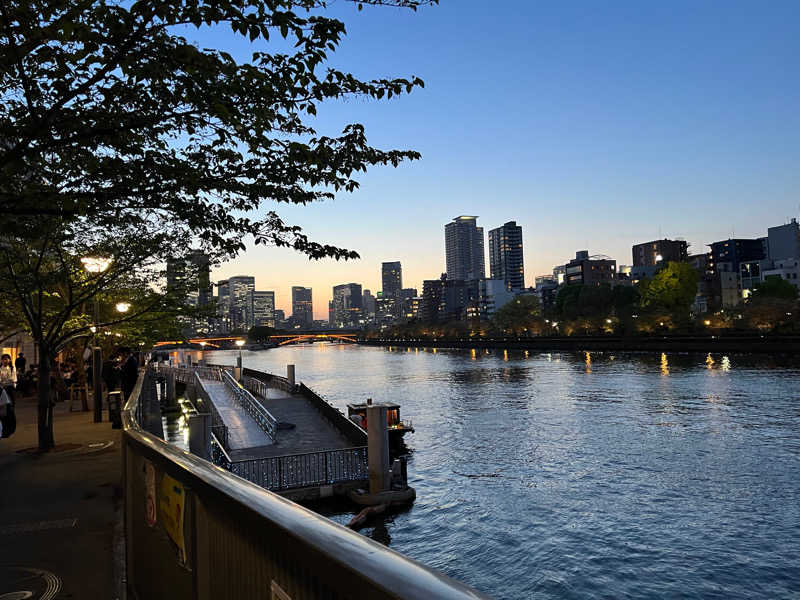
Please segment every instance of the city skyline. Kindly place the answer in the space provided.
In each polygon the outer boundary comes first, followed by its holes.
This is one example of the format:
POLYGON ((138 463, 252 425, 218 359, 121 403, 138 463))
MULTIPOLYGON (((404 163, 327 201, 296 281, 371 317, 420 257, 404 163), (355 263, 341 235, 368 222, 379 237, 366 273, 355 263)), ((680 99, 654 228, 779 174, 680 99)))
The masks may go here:
MULTIPOLYGON (((358 250, 361 261, 312 263, 288 249, 248 246, 247 254, 214 271, 215 280, 244 272, 256 275, 259 289, 275 289, 278 308, 287 308, 288 285, 305 285, 329 293, 332 286, 356 280, 371 290, 380 290, 380 262, 401 260, 405 282, 414 287, 446 270, 441 227, 458 214, 476 214, 487 231, 513 219, 525 231, 524 258, 527 283, 584 249, 629 263, 632 243, 684 237, 693 252, 707 251, 706 244, 731 237, 758 237, 761 232, 798 214, 800 122, 795 114, 800 82, 786 75, 800 49, 796 28, 796 4, 778 1, 765 7, 747 3, 643 5, 624 1, 596 11, 586 7, 508 2, 500 12, 486 2, 463 0, 410 13, 376 9, 360 11, 344 2, 332 9, 347 19, 348 37, 333 56, 337 64, 355 64, 364 76, 420 75, 427 87, 388 103, 332 102, 324 104, 314 124, 322 134, 336 134, 348 122, 364 123, 369 141, 383 148, 412 148, 421 151, 422 160, 393 168, 377 168, 361 176, 359 190, 322 204, 276 208, 286 222, 300 225, 313 240, 358 250)), ((230 53, 248 57, 254 48, 240 40, 231 42, 230 53)), ((186 35, 202 45, 210 31, 187 28, 186 35)), ((315 303, 315 319, 326 319, 327 300, 315 303)))
MULTIPOLYGON (((634 266, 635 261, 631 253, 636 246, 655 242, 670 241, 674 243, 686 241, 680 236, 663 236, 644 239, 632 239, 628 241, 627 247, 618 254, 605 253, 592 246, 587 249, 582 247, 573 248, 569 254, 534 273, 525 273, 525 288, 535 287, 535 279, 541 276, 551 276, 554 267, 564 265, 575 259, 577 252, 588 252, 587 256, 600 255, 607 255, 618 265, 634 266)), ((781 222, 773 222, 763 229, 747 235, 726 236, 707 243, 699 247, 688 243, 688 255, 701 254, 710 254, 717 243, 739 238, 754 239, 763 238, 767 230, 774 229, 790 224, 798 217, 787 217, 781 222)), ((274 304, 276 310, 284 310, 287 317, 292 315, 291 288, 300 285, 290 279, 271 286, 257 281, 255 286, 259 289, 273 291, 275 299, 274 304)), ((350 277, 349 282, 359 284, 365 291, 382 289, 385 264, 398 264, 405 273, 405 260, 381 261, 374 264, 372 276, 361 280, 350 277)), ((325 286, 319 286, 323 289, 317 291, 313 305, 313 319, 319 321, 329 321, 329 301, 333 299, 333 292, 326 291, 346 284, 341 282, 347 279, 325 286)), ((445 269, 435 273, 428 268, 419 280, 410 281, 410 277, 402 284, 409 288, 417 288, 421 294, 424 280, 438 279, 440 275, 446 273, 445 269)), ((222 265, 211 273, 213 283, 232 277, 242 276, 239 268, 238 275, 216 278, 215 274, 224 272, 225 267, 231 267, 234 261, 222 265)), ((445 262, 446 251, 444 246, 441 251, 442 264, 445 262)), ((489 249, 485 246, 484 251, 487 264, 489 257, 489 249)), ((527 235, 523 229, 523 248, 527 243, 527 235)), ((484 232, 484 243, 488 238, 488 234, 484 232)), ((326 261, 319 261, 318 265, 324 265, 326 261)), ((311 288, 311 285, 301 286, 311 288)), ((441 223, 439 230, 441 237, 441 223)))

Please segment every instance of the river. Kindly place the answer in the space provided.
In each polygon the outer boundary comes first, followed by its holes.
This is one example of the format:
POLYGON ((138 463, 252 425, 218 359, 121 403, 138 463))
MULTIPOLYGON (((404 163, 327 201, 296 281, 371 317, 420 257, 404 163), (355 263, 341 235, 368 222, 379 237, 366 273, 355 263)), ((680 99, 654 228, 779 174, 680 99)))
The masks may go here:
MULTIPOLYGON (((417 433, 407 435, 409 483, 418 490, 415 504, 360 531, 497 599, 641 598, 800 598, 800 362, 761 356, 539 353, 388 348, 316 344, 243 353, 244 366, 285 375, 287 364, 296 364, 297 378, 342 410, 348 402, 372 399, 401 403, 401 417, 412 420, 417 433)), ((208 363, 234 364, 237 351, 207 352, 208 363)), ((327 514, 342 524, 354 513, 333 510, 327 514)))

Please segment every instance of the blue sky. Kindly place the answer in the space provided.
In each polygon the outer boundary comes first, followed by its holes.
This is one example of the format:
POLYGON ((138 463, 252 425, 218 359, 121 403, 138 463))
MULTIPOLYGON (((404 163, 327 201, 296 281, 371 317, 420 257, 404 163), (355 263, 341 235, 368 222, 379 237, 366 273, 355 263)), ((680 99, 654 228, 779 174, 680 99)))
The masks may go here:
MULTIPOLYGON (((628 265, 632 244, 662 237, 685 237, 697 253, 717 238, 758 236, 800 212, 800 78, 800 2, 561 2, 449 0, 416 13, 390 8, 355 9, 351 2, 334 1, 331 12, 344 20, 349 31, 331 64, 364 77, 419 75, 427 87, 392 101, 349 100, 322 105, 315 125, 321 133, 335 134, 348 122, 364 123, 371 144, 386 148, 415 148, 424 159, 395 168, 377 168, 361 178, 361 189, 321 205, 278 209, 285 219, 302 226, 314 239, 359 250, 363 259, 351 263, 311 262, 284 249, 254 248, 214 272, 217 279, 236 274, 255 274, 258 289, 275 289, 279 308, 288 308, 291 285, 313 286, 316 318, 325 318, 332 285, 353 281, 378 291, 381 261, 401 260, 405 286, 421 287, 422 279, 435 278, 444 270, 444 223, 461 214, 475 214, 486 230, 513 219, 523 226, 526 282, 571 258, 578 249, 607 254, 628 265)), ((255 49, 227 31, 189 32, 203 46, 213 45, 245 57, 255 49)))

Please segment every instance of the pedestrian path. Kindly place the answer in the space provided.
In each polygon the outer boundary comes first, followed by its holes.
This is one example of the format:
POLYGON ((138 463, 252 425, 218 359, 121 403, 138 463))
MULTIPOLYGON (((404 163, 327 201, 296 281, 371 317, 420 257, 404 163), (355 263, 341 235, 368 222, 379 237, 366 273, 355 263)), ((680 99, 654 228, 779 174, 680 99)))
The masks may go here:
POLYGON ((18 428, 12 437, 0 440, 0 588, 0 598, 121 598, 124 578, 124 545, 122 515, 120 430, 113 430, 110 422, 94 423, 92 412, 69 412, 67 403, 58 403, 54 410, 54 433, 56 448, 46 453, 37 453, 37 412, 35 399, 17 399, 18 428))

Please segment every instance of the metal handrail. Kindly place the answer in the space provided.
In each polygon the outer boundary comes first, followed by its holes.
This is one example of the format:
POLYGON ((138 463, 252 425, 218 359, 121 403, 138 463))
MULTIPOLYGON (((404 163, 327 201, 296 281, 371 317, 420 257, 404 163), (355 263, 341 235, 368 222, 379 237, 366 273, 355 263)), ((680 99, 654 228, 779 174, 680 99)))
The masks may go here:
POLYGON ((212 401, 208 392, 203 384, 199 374, 196 370, 194 373, 194 381, 197 394, 203 401, 203 405, 207 407, 211 416, 211 423, 212 433, 217 439, 222 447, 227 450, 230 449, 228 428, 212 401))
POLYGON ((217 381, 222 381, 222 369, 218 367, 214 366, 197 366, 193 368, 197 374, 202 378, 217 381))
POLYGON ((234 402, 251 417, 267 436, 270 440, 274 442, 277 434, 277 419, 246 389, 236 381, 228 371, 222 371, 222 380, 233 394, 234 402))
POLYGON ((272 491, 282 491, 299 488, 367 480, 369 476, 367 446, 243 460, 232 460, 217 439, 213 439, 211 455, 213 462, 240 477, 272 491))

